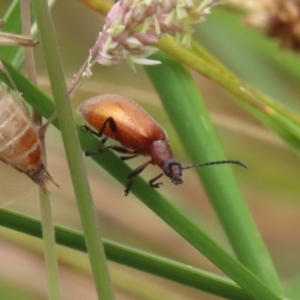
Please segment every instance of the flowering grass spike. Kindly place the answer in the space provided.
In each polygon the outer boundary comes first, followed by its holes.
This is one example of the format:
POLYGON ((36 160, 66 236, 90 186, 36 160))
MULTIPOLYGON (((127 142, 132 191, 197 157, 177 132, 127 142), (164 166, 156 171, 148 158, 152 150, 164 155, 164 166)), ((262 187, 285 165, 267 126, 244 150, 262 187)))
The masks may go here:
POLYGON ((188 47, 190 45, 191 37, 193 32, 192 25, 200 22, 204 20, 205 15, 209 13, 211 7, 219 3, 220 0, 121 0, 113 6, 107 16, 103 30, 99 35, 94 46, 91 50, 90 57, 94 57, 99 64, 106 65, 111 65, 120 63, 126 60, 130 63, 145 64, 143 65, 156 64, 159 62, 145 58, 159 50, 152 45, 157 42, 165 34, 174 36, 177 42, 188 47))

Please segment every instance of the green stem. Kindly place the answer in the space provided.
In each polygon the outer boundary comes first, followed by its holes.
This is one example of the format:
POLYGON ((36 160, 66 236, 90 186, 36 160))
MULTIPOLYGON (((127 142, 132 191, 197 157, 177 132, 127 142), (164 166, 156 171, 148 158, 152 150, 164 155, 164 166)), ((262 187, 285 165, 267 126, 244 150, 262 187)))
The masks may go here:
POLYGON ((48 287, 48 296, 49 300, 56 300, 60 299, 60 295, 59 274, 57 257, 56 248, 55 235, 55 231, 53 222, 52 211, 51 199, 49 195, 40 190, 39 195, 40 200, 41 216, 41 220, 42 230, 44 245, 44 254, 46 266, 48 287))
POLYGON ((59 125, 61 129, 62 136, 67 157, 75 194, 82 224, 94 279, 99 299, 104 300, 109 300, 114 299, 112 287, 110 281, 104 250, 99 230, 99 226, 90 190, 88 183, 78 137, 75 126, 67 89, 65 81, 56 37, 54 27, 46 0, 35 0, 32 4, 35 14, 40 35, 40 42, 43 49, 52 90, 56 106, 59 125))
MULTIPOLYGON (((41 187, 39 187, 39 195, 41 215, 41 220, 44 245, 44 254, 46 267, 48 287, 48 296, 49 300, 59 300, 60 298, 59 272, 58 267, 55 238, 55 234, 53 221, 51 200, 50 195, 45 193, 41 187)), ((25 63, 28 77, 33 83, 37 84, 37 76, 33 50, 31 46, 25 49, 25 63)), ((21 3, 22 25, 24 35, 31 35, 30 12, 30 0, 23 0, 21 3)), ((33 119, 37 126, 42 126, 42 116, 33 108, 33 119)), ((44 136, 44 132, 40 135, 43 151, 43 160, 45 165, 47 165, 46 160, 46 152, 44 136)))

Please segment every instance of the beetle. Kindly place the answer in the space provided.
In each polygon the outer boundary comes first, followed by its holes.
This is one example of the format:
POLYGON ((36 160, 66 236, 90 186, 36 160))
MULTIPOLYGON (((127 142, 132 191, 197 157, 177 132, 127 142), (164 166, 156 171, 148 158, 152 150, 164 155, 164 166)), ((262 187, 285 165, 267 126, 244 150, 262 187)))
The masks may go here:
POLYGON ((194 164, 183 167, 173 157, 172 151, 169 145, 166 133, 163 129, 146 111, 133 101, 121 95, 108 94, 93 97, 83 102, 76 111, 95 129, 93 129, 86 125, 82 126, 83 129, 100 138, 103 145, 107 141, 108 137, 120 142, 121 146, 113 145, 103 147, 96 151, 92 152, 84 151, 85 155, 88 156, 103 152, 108 149, 111 149, 121 153, 128 154, 128 156, 121 156, 122 161, 134 158, 140 155, 152 157, 151 159, 135 169, 127 176, 128 182, 125 191, 125 196, 127 196, 132 185, 134 177, 141 173, 149 164, 156 165, 164 172, 149 180, 150 187, 159 188, 162 184, 161 182, 157 183, 156 181, 165 174, 176 185, 183 183, 182 176, 182 170, 194 167, 198 167, 216 164, 228 164, 226 163, 237 164, 246 168, 245 164, 236 160, 227 160, 217 161, 200 164, 194 164))
POLYGON ((33 122, 25 106, 24 107, 9 93, 0 85, 0 160, 21 172, 24 173, 43 189, 45 193, 49 192, 46 183, 48 179, 57 186, 53 179, 46 169, 42 159, 42 146, 37 126, 33 122))

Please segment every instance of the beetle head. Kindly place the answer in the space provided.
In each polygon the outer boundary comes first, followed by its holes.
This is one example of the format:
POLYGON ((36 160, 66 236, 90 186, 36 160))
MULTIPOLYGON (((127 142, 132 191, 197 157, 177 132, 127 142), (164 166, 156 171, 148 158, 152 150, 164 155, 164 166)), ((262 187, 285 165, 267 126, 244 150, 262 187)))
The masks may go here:
POLYGON ((162 168, 163 171, 166 176, 168 176, 175 185, 181 184, 183 183, 182 176, 182 168, 181 164, 172 159, 167 159, 169 160, 164 161, 162 168))
POLYGON ((161 167, 165 175, 169 177, 175 185, 181 184, 183 183, 182 176, 182 171, 186 169, 197 167, 210 166, 210 165, 223 164, 236 164, 241 166, 247 169, 247 165, 245 163, 235 160, 229 160, 217 161, 209 162, 201 164, 192 164, 185 167, 182 167, 180 163, 177 162, 173 159, 168 159, 163 162, 163 163, 162 167, 161 167))

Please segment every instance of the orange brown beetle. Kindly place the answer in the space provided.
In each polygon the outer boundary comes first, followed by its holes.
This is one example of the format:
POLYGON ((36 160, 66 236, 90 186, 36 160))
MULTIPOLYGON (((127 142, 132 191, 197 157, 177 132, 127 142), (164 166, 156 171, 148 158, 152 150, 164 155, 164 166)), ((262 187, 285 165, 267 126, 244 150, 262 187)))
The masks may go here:
POLYGON ((179 162, 175 161, 164 130, 147 112, 134 102, 120 95, 109 94, 94 97, 83 102, 78 109, 78 113, 84 117, 84 118, 96 131, 85 125, 82 128, 98 137, 106 136, 100 140, 104 144, 108 137, 118 141, 123 146, 113 145, 104 147, 94 152, 85 152, 86 157, 109 149, 131 155, 119 157, 123 160, 131 159, 140 155, 152 157, 151 159, 134 170, 128 176, 128 183, 124 193, 127 196, 130 190, 134 177, 141 173, 149 164, 158 165, 163 172, 149 181, 151 187, 158 188, 163 183, 154 183, 164 174, 169 177, 175 185, 183 183, 182 176, 182 170, 199 166, 198 167, 216 164, 237 164, 247 168, 245 164, 239 161, 233 160, 228 160, 211 162, 200 164, 192 164, 183 168, 179 162))

